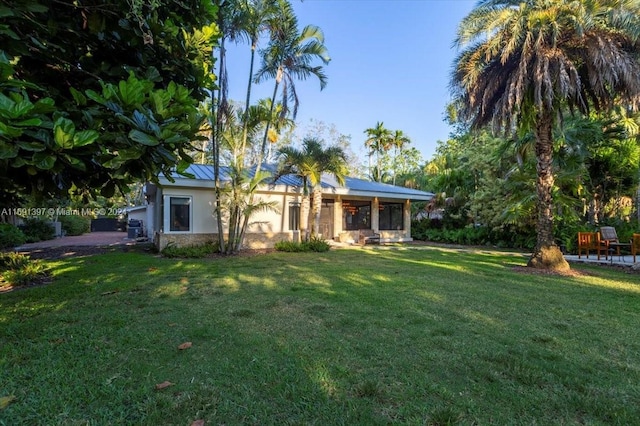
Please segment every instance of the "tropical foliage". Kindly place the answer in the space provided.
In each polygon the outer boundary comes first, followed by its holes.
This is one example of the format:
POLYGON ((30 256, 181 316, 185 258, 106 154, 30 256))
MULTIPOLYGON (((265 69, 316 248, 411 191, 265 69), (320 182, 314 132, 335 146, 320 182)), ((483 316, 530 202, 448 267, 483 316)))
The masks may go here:
POLYGON ((484 0, 460 23, 456 45, 462 49, 452 74, 452 86, 461 117, 477 127, 491 124, 494 128, 521 135, 531 130, 535 139, 537 208, 537 243, 529 265, 547 268, 568 268, 553 239, 553 129, 561 114, 567 110, 584 114, 609 109, 615 104, 631 108, 637 107, 640 91, 638 52, 638 29, 640 25, 639 2, 604 0, 600 1, 484 0))
POLYGON ((329 173, 333 175, 338 183, 343 185, 346 174, 346 155, 340 146, 323 147, 322 142, 312 138, 305 138, 300 149, 292 146, 284 147, 279 151, 280 159, 279 171, 276 177, 289 174, 299 177, 302 183, 303 196, 301 210, 300 230, 306 242, 309 238, 308 222, 310 206, 310 188, 313 193, 313 235, 319 235, 319 227, 322 196, 321 180, 324 173, 329 173))
POLYGON ((285 0, 245 0, 240 2, 226 1, 221 2, 218 23, 222 31, 220 47, 217 51, 219 70, 219 86, 214 94, 212 125, 212 152, 216 197, 216 217, 219 230, 228 228, 227 236, 219 232, 217 244, 221 252, 229 254, 239 251, 252 215, 259 210, 272 209, 272 205, 260 201, 256 196, 258 185, 265 183, 270 176, 264 170, 263 163, 270 158, 272 144, 277 142, 281 133, 290 127, 299 107, 300 102, 295 87, 296 80, 314 77, 319 80, 321 90, 328 82, 322 65, 314 65, 318 61, 325 65, 329 62, 328 50, 324 45, 324 36, 320 28, 309 24, 301 29, 289 1, 285 0), (245 103, 242 110, 232 107, 227 95, 229 75, 227 71, 226 46, 227 41, 241 42, 246 40, 250 44, 250 62, 245 103), (275 79, 272 99, 258 101, 256 105, 251 104, 252 84, 275 79), (256 51, 260 54, 261 66, 254 72, 256 51), (224 169, 227 177, 224 182, 219 173, 224 169), (258 48, 261 40, 267 40, 263 49, 258 48))
POLYGON ((218 35, 214 22, 216 9, 211 2, 196 0, 181 2, 160 0, 149 3, 139 1, 105 0, 82 4, 40 0, 31 2, 9 1, 0 6, 3 23, 0 27, 0 174, 2 199, 18 203, 18 194, 35 193, 43 195, 66 194, 69 189, 113 195, 117 188, 125 192, 132 181, 156 180, 160 173, 167 173, 178 164, 178 172, 192 160, 188 154, 202 119, 196 107, 213 83, 211 51, 218 35))

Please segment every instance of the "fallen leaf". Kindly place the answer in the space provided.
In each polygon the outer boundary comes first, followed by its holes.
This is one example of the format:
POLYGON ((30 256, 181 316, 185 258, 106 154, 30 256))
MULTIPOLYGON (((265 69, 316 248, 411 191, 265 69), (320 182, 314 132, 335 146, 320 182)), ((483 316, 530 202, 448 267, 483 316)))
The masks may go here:
POLYGON ((205 421, 201 419, 199 419, 194 421, 193 421, 190 426, 203 426, 205 425, 205 421))
POLYGON ((17 398, 13 395, 11 395, 9 396, 0 397, 0 409, 4 409, 5 408, 17 398))
POLYGON ((178 347, 179 350, 184 350, 190 348, 192 346, 192 342, 187 342, 180 344, 178 347))
POLYGON ((160 390, 164 389, 173 385, 174 384, 168 381, 165 381, 161 383, 155 385, 156 390, 160 390))

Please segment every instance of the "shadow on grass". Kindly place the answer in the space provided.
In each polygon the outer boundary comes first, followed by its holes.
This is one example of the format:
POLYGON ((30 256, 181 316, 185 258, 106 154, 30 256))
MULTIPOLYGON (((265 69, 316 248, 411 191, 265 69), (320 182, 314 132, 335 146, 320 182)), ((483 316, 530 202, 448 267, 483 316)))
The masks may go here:
POLYGON ((636 405, 624 403, 638 393, 640 362, 636 331, 640 310, 630 283, 617 274, 575 278, 522 275, 511 270, 519 257, 512 255, 437 250, 346 250, 317 255, 274 253, 258 257, 199 260, 172 260, 136 253, 59 260, 52 264, 56 281, 52 286, 0 297, 1 338, 0 357, 2 392, 16 396, 16 401, 0 413, 0 420, 10 424, 92 422, 97 423, 184 424, 201 417, 212 423, 333 424, 444 423, 451 420, 466 423, 528 423, 633 421, 640 414, 636 405), (154 391, 154 385, 167 380, 174 384, 165 391, 154 391), (179 351, 176 347, 186 341, 194 342, 191 350, 179 351), (609 284, 597 287, 598 279, 609 284))

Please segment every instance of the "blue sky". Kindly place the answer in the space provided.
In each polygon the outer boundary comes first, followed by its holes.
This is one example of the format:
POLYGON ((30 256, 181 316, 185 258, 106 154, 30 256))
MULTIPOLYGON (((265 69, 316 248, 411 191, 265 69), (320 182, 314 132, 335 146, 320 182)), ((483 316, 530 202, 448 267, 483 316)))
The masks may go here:
MULTIPOLYGON (((311 23, 323 29, 331 61, 324 69, 329 79, 326 88, 321 92, 316 78, 295 83, 301 103, 296 121, 302 132, 312 119, 334 126, 341 134, 351 135, 351 148, 364 159, 365 130, 381 120, 389 130, 401 130, 412 139, 412 146, 420 151, 424 160, 429 160, 435 152, 437 140, 447 140, 451 128, 443 121, 445 107, 449 100, 448 82, 452 63, 457 53, 452 46, 458 24, 474 7, 476 0, 307 0, 300 2, 293 0, 293 5, 301 27, 311 23)), ((230 97, 238 101, 244 101, 249 59, 248 45, 239 45, 229 51, 230 97)), ((273 81, 267 81, 253 87, 252 104, 258 98, 269 97, 273 88, 273 81)))

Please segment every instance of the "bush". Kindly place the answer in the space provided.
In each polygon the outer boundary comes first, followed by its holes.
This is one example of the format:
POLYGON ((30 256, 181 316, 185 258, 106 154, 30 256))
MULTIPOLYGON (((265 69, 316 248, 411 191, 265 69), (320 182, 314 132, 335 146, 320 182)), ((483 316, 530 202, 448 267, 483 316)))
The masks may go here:
POLYGON ((301 242, 281 241, 276 243, 274 247, 277 251, 290 252, 325 252, 329 250, 330 246, 328 242, 320 238, 313 237, 308 241, 301 242))
POLYGON ((61 223, 62 228, 67 236, 74 236, 81 235, 90 231, 91 220, 85 217, 76 215, 66 215, 62 216, 59 216, 58 219, 61 223))
POLYGON ((6 223, 0 223, 0 249, 11 248, 24 244, 26 241, 26 237, 20 229, 13 225, 6 223))
POLYGON ((31 243, 55 238, 55 229, 52 223, 47 220, 35 218, 24 219, 24 223, 20 227, 26 238, 26 242, 31 243))
POLYGON ((204 244, 189 246, 179 247, 172 244, 167 245, 161 252, 164 257, 173 258, 202 258, 219 251, 217 243, 208 242, 204 244))
POLYGON ((7 284, 14 286, 21 286, 31 284, 46 278, 47 274, 46 267, 38 260, 31 260, 29 256, 21 253, 13 252, 0 253, 0 283, 7 284))

